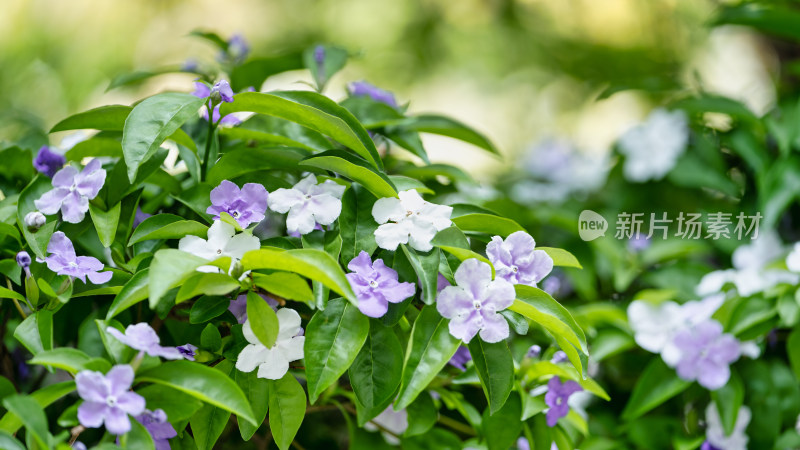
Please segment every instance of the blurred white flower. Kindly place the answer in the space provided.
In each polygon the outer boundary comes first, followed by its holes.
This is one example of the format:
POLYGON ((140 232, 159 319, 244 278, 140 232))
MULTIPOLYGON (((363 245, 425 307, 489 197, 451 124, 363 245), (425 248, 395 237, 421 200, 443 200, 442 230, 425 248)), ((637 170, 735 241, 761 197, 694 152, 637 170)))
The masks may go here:
POLYGON ((387 442, 393 445, 398 445, 400 442, 395 436, 403 435, 408 427, 408 414, 406 408, 396 412, 391 405, 376 417, 364 424, 364 428, 370 431, 375 431, 379 429, 377 425, 393 434, 386 433, 382 433, 387 442))
POLYGON ((620 153, 626 156, 624 163, 623 170, 625 178, 633 182, 642 182, 661 179, 674 167, 678 159, 683 153, 687 145, 689 136, 688 121, 686 115, 681 111, 669 111, 662 109, 655 109, 644 122, 632 128, 622 135, 618 143, 620 153))
POLYGON ((680 305, 671 301, 666 301, 656 305, 646 301, 638 300, 631 302, 627 311, 629 323, 634 332, 634 340, 641 348, 654 353, 661 353, 677 332, 709 319, 724 301, 724 295, 718 295, 710 296, 700 301, 691 301, 680 305))
POLYGON ((739 410, 734 428, 730 435, 726 435, 716 404, 712 402, 706 407, 706 439, 713 447, 723 450, 746 450, 749 438, 745 433, 747 427, 751 419, 751 410, 746 406, 741 406, 739 410))
POLYGON ((800 272, 800 242, 795 243, 791 251, 786 258, 786 264, 788 269, 793 272, 800 272))

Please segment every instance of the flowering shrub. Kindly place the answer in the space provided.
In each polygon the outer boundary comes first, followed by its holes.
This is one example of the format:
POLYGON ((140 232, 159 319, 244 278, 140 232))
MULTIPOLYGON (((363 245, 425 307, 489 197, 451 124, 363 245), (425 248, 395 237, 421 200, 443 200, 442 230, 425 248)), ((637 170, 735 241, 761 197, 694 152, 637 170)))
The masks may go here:
POLYGON ((0 378, 0 448, 35 448, 213 448, 218 441, 225 449, 250 440, 265 448, 270 439, 280 448, 331 448, 331 439, 349 441, 351 448, 381 448, 397 442, 407 448, 507 448, 521 439, 539 444, 576 442, 587 431, 585 419, 567 406, 568 397, 580 390, 608 400, 606 392, 588 376, 588 345, 583 331, 569 311, 538 287, 555 267, 581 267, 568 251, 540 245, 515 221, 474 204, 441 204, 454 190, 452 166, 429 164, 419 133, 434 133, 464 140, 490 152, 497 151, 482 135, 449 118, 436 115, 408 115, 392 94, 362 81, 351 84, 349 96, 338 103, 321 93, 328 79, 344 65, 346 51, 321 45, 287 58, 248 58, 249 47, 240 35, 227 42, 210 33, 196 33, 220 46, 220 73, 203 73, 195 64, 183 67, 200 78, 184 92, 160 93, 134 104, 99 107, 64 119, 50 131, 98 130, 67 151, 14 147, 13 169, 0 174, 4 198, 0 204, 1 271, 8 287, 0 287, 6 344, 19 364, 0 378), (268 75, 305 66, 314 76, 317 91, 256 92, 268 75), (333 438, 314 430, 328 427, 333 438))

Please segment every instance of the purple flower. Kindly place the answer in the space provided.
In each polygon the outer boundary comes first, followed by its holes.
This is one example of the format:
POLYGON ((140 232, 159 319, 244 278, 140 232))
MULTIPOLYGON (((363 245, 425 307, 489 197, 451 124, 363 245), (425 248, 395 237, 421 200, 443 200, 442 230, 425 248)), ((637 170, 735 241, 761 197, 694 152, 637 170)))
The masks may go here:
POLYGON ((29 254, 25 251, 19 251, 16 256, 16 262, 19 267, 27 271, 29 268, 32 260, 29 254))
POLYGON ((398 303, 414 295, 416 289, 413 283, 398 281, 398 272, 386 266, 382 259, 378 259, 372 262, 369 254, 362 250, 359 255, 348 263, 348 268, 352 273, 345 274, 357 297, 359 310, 367 316, 375 318, 382 317, 388 310, 388 303, 398 303))
POLYGON ((526 357, 529 358, 538 358, 541 354, 542 350, 540 346, 535 344, 530 347, 526 353, 526 357))
POLYGON ((181 354, 184 358, 190 361, 195 361, 194 357, 198 348, 190 343, 180 346, 175 347, 181 354))
POLYGON ((373 100, 390 106, 395 108, 398 106, 394 95, 390 92, 379 88, 365 81, 357 81, 349 84, 348 89, 351 96, 368 96, 373 100))
POLYGON ((535 240, 528 234, 522 231, 518 231, 511 234, 504 240, 499 236, 494 236, 486 248, 487 256, 495 268, 497 277, 502 278, 513 284, 522 284, 536 287, 536 284, 549 274, 553 267, 553 260, 547 253, 541 250, 535 250, 535 240))
POLYGON ((79 407, 77 415, 81 425, 90 428, 98 428, 104 423, 107 430, 112 434, 121 435, 130 431, 131 426, 128 414, 136 416, 145 411, 145 402, 144 398, 130 390, 134 377, 134 369, 128 365, 116 365, 105 376, 99 372, 85 370, 78 373, 75 378, 78 393, 84 401, 79 407))
MULTIPOLYGON (((234 99, 234 94, 229 84, 226 80, 220 80, 211 88, 203 82, 197 81, 194 82, 195 89, 191 94, 199 98, 207 98, 215 94, 219 94, 223 102, 233 103, 234 99)), ((213 123, 218 123, 222 125, 238 125, 242 121, 232 114, 228 114, 220 120, 220 104, 214 106, 211 119, 213 123)), ((208 105, 204 105, 200 113, 205 120, 209 120, 208 105)), ((247 91, 253 90, 252 88, 248 88, 247 91)))
POLYGON ((467 347, 459 346, 456 352, 447 363, 451 365, 462 371, 462 372, 466 370, 465 366, 467 362, 471 361, 472 359, 471 355, 467 347))
POLYGON ((230 39, 228 42, 227 56, 228 54, 234 62, 242 62, 246 58, 250 51, 250 47, 248 43, 242 34, 236 32, 230 39))
POLYGON ((232 103, 234 100, 234 94, 230 85, 227 80, 220 80, 212 87, 210 91, 210 95, 219 94, 223 102, 232 103))
POLYGON ((52 151, 49 146, 42 146, 39 150, 33 162, 34 168, 39 172, 51 178, 63 167, 66 162, 66 158, 62 155, 52 151))
POLYGON ((71 446, 72 449, 77 450, 87 450, 87 449, 86 445, 79 441, 75 441, 71 446))
POLYGON ((700 385, 710 390, 715 390, 725 386, 730 376, 729 365, 739 359, 741 352, 740 345, 734 336, 723 332, 723 327, 719 322, 712 320, 707 320, 692 327, 684 329, 676 333, 672 340, 662 351, 662 359, 671 367, 676 368, 677 374, 683 379, 689 381, 697 380, 700 385))
POLYGON ((636 235, 628 240, 627 245, 628 248, 631 252, 636 253, 640 252, 650 247, 651 243, 651 239, 647 238, 644 234, 638 233, 636 235))
POLYGON ((318 66, 322 66, 324 64, 325 58, 325 50, 324 46, 320 45, 317 45, 314 50, 313 56, 315 62, 318 66))
POLYGON ((564 352, 559 350, 554 353, 550 361, 552 363, 556 364, 565 362, 569 359, 568 358, 567 354, 564 352))
MULTIPOLYGON (((221 104, 219 104, 214 107, 212 115, 212 119, 214 123, 218 123, 221 125, 231 125, 231 126, 240 124, 242 121, 233 114, 229 114, 225 116, 220 120, 220 108, 221 104)), ((208 116, 207 107, 203 107, 200 114, 203 119, 208 120, 208 116)))
POLYGON ((707 441, 704 441, 701 447, 700 446, 700 450, 721 450, 723 449, 719 449, 707 441))
POLYGON ((546 414, 546 420, 549 427, 554 427, 560 418, 564 417, 568 414, 569 410, 568 400, 571 395, 584 389, 575 381, 569 380, 562 383, 559 377, 552 377, 548 383, 548 390, 545 396, 545 403, 550 408, 546 414))
POLYGON ((211 93, 211 89, 206 83, 199 81, 194 82, 195 89, 192 93, 193 96, 200 98, 205 98, 209 97, 211 93))
POLYGON ((449 328, 451 335, 467 343, 480 331, 480 338, 489 343, 499 342, 509 336, 509 326, 506 320, 499 312, 511 306, 516 296, 513 286, 505 280, 499 277, 492 281, 491 266, 472 257, 461 263, 454 276, 457 285, 445 287, 439 294, 437 300, 437 310, 444 317, 450 319, 449 328))
POLYGON ((167 415, 161 408, 154 411, 146 410, 141 414, 135 417, 147 430, 153 439, 155 446, 155 450, 170 450, 169 439, 177 436, 177 432, 167 420, 167 415))
POLYGON ((59 231, 53 234, 48 245, 47 250, 50 255, 46 257, 44 261, 49 269, 59 275, 65 275, 79 279, 85 283, 87 277, 92 284, 102 284, 108 282, 111 278, 113 274, 109 271, 103 272, 98 272, 105 267, 99 260, 93 257, 85 256, 76 256, 73 245, 63 232, 59 231))
POLYGON ((54 175, 52 181, 53 189, 47 192, 34 202, 36 208, 44 214, 51 215, 61 211, 63 220, 72 223, 80 223, 88 210, 88 202, 96 197, 105 182, 106 172, 102 167, 100 161, 95 158, 80 172, 72 166, 65 166, 54 175))
MULTIPOLYGON (((247 320, 246 304, 247 294, 240 294, 235 300, 231 300, 228 309, 234 316, 239 324, 244 324, 247 320)), ((262 294, 258 294, 267 302, 272 309, 277 311, 278 303, 276 300, 269 296, 262 294)))
POLYGON ((268 193, 263 185, 255 183, 246 183, 241 189, 234 183, 224 179, 220 184, 211 191, 210 197, 212 205, 208 207, 206 213, 214 215, 214 220, 219 220, 221 211, 231 215, 243 229, 253 223, 258 223, 264 219, 267 206, 268 193))
POLYGON ((184 62, 181 67, 181 71, 187 72, 191 72, 195 73, 197 72, 199 68, 199 64, 197 60, 193 58, 189 58, 184 61, 184 62))
POLYGON ((156 357, 160 356, 171 360, 183 359, 183 354, 177 349, 173 347, 164 347, 160 346, 160 338, 150 325, 144 322, 136 324, 129 325, 126 329, 124 334, 112 326, 107 327, 106 332, 111 335, 124 344, 134 349, 152 356, 156 357))
POLYGON ((133 227, 134 228, 138 227, 143 221, 152 216, 151 214, 146 213, 141 210, 138 206, 134 216, 133 227))

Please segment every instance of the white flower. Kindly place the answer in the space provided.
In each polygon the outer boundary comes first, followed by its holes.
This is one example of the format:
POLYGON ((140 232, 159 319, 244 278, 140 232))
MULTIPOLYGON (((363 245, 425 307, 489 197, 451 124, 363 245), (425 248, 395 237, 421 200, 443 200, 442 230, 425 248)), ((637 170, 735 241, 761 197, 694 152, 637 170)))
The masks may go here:
POLYGON ((748 437, 745 433, 747 427, 751 419, 751 410, 746 406, 741 406, 739 410, 734 428, 730 435, 726 435, 719 414, 717 407, 714 402, 710 402, 706 409, 706 421, 707 423, 706 436, 707 441, 716 448, 723 450, 747 450, 748 437))
POLYGON ((289 189, 281 188, 270 194, 268 200, 269 209, 281 213, 288 213, 286 224, 288 232, 293 233, 307 234, 314 230, 317 223, 321 225, 330 225, 339 217, 342 207, 341 198, 346 188, 330 180, 318 184, 315 176, 311 174, 306 177, 289 189))
POLYGON ((786 258, 786 264, 788 269, 793 272, 800 272, 800 242, 795 243, 791 251, 786 258))
POLYGON ((633 301, 629 306, 627 312, 630 325, 634 332, 634 340, 641 348, 654 353, 661 353, 677 332, 681 330, 709 319, 722 304, 724 300, 724 295, 716 295, 705 298, 701 301, 691 301, 681 305, 671 301, 663 302, 657 305, 641 300, 633 301))
POLYGON ((276 380, 282 378, 287 372, 289 368, 289 362, 301 359, 305 356, 303 351, 305 338, 302 334, 301 319, 297 311, 287 308, 281 308, 276 313, 279 324, 279 330, 276 342, 270 349, 264 346, 253 333, 249 318, 243 326, 243 333, 245 338, 249 343, 239 354, 235 367, 242 372, 251 372, 258 367, 257 377, 276 380))
MULTIPOLYGON (((230 274, 236 262, 242 258, 247 251, 260 249, 260 239, 247 233, 235 234, 235 227, 219 220, 213 223, 208 231, 208 241, 196 236, 186 236, 179 241, 179 250, 187 252, 204 259, 212 261, 224 256, 231 257, 230 274)), ((197 270, 203 272, 218 272, 221 270, 214 266, 200 266, 197 270)))
POLYGON ((369 431, 375 431, 379 429, 376 424, 380 426, 380 429, 386 430, 390 433, 382 433, 384 438, 392 445, 399 445, 400 443, 396 436, 402 436, 406 431, 408 427, 408 414, 406 408, 396 412, 391 405, 377 416, 364 424, 364 428, 369 431))
POLYGON ((620 139, 618 143, 620 152, 626 156, 623 169, 623 173, 628 180, 635 182, 644 182, 651 179, 658 180, 664 177, 675 165, 678 159, 684 151, 688 141, 689 133, 686 115, 681 111, 669 111, 662 109, 655 109, 644 122, 627 131, 620 139))
POLYGON ((414 249, 425 252, 432 249, 431 241, 437 232, 449 227, 451 223, 450 216, 452 212, 452 207, 433 204, 424 200, 414 189, 397 193, 399 198, 391 197, 382 198, 376 201, 372 210, 373 219, 380 225, 375 232, 376 243, 382 248, 393 251, 397 249, 399 244, 410 244, 414 249))

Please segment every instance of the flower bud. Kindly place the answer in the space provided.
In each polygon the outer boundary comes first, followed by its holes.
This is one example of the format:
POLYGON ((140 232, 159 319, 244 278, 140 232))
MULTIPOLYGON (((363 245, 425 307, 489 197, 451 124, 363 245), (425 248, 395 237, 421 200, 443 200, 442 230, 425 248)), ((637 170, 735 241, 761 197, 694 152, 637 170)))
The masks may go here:
POLYGON ((560 351, 555 352, 552 357, 551 360, 552 363, 556 364, 560 363, 565 362, 568 360, 568 356, 565 352, 558 350, 560 351))
POLYGON ((32 261, 30 255, 25 251, 19 251, 16 256, 16 261, 19 267, 26 270, 28 269, 32 261))
POLYGON ((538 345, 532 345, 528 350, 526 354, 527 359, 528 358, 538 358, 541 354, 542 348, 538 345))
POLYGON ((34 211, 27 214, 24 218, 24 223, 27 228, 30 232, 34 232, 38 231, 41 227, 45 225, 46 221, 46 217, 42 213, 38 211, 34 211))

